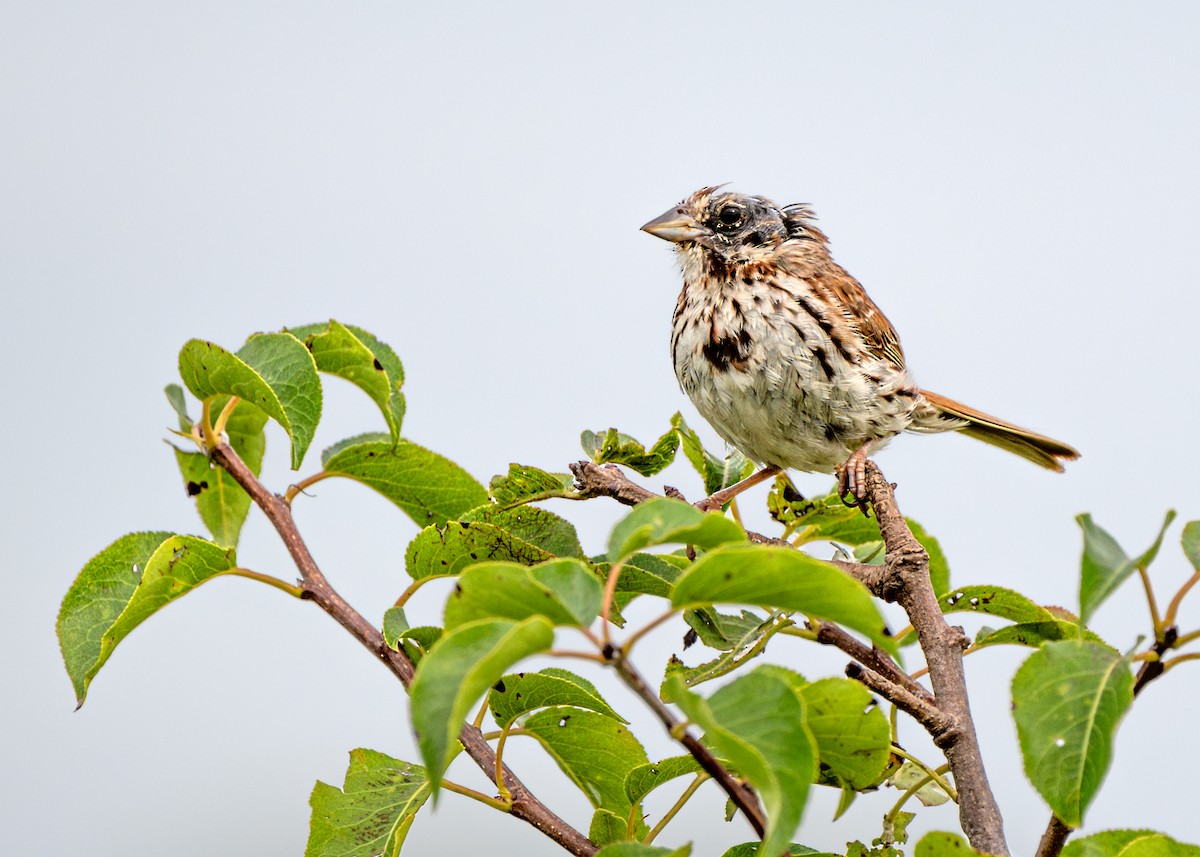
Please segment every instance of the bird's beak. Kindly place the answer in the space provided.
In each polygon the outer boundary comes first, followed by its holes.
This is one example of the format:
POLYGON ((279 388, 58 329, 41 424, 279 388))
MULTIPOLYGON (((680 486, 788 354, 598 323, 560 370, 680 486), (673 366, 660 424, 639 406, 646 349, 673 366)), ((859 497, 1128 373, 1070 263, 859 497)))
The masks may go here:
POLYGON ((642 231, 671 242, 678 243, 697 240, 703 233, 702 227, 681 207, 674 207, 641 227, 642 231))

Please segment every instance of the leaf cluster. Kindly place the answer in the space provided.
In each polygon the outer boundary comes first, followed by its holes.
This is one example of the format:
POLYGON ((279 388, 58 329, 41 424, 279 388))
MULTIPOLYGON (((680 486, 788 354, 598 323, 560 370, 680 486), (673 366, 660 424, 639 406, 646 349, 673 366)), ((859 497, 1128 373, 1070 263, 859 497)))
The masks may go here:
MULTIPOLYGON (((781 530, 774 544, 751 539, 738 521, 664 496, 640 503, 613 527, 602 554, 588 555, 571 521, 535 503, 583 499, 571 476, 516 463, 485 486, 448 458, 404 438, 403 366, 392 348, 361 328, 332 321, 251 336, 237 352, 197 338, 182 346, 178 384, 166 389, 178 421, 176 463, 208 537, 151 531, 122 535, 83 567, 63 601, 57 628, 66 668, 80 706, 113 650, 146 618, 213 577, 245 576, 309 601, 328 585, 304 567, 296 585, 239 564, 235 550, 243 523, 256 502, 297 543, 278 504, 289 507, 307 486, 326 478, 345 477, 377 491, 420 528, 402 555, 409 584, 380 616, 378 642, 413 667, 409 712, 421 764, 355 748, 342 787, 316 783, 307 855, 398 854, 420 809, 445 789, 511 812, 515 801, 504 766, 504 748, 513 740, 535 742, 593 807, 585 827, 592 852, 612 857, 690 854, 691 844, 655 845, 677 810, 713 778, 756 828, 757 839, 726 851, 726 856, 820 853, 794 842, 813 787, 838 789, 840 815, 859 795, 892 786, 900 796, 871 845, 852 842, 846 855, 897 855, 907 847, 907 802, 957 799, 944 764, 913 759, 896 742, 897 699, 880 699, 860 683, 841 677, 808 678, 782 666, 756 661, 773 639, 811 645, 825 626, 837 627, 889 662, 917 638, 910 628, 893 635, 874 597, 858 579, 810 552, 830 544, 839 556, 867 564, 885 562, 884 543, 876 522, 831 495, 805 500, 781 477, 768 496, 768 508, 781 530), (355 435, 323 451, 320 468, 276 497, 257 483, 266 449, 265 424, 273 420, 288 436, 290 465, 302 466, 322 412, 322 373, 346 379, 376 403, 385 430, 355 435), (566 667, 527 668, 537 654, 573 660, 583 669, 615 669, 687 752, 652 761, 643 747, 643 720, 611 703, 588 677, 566 667), (690 666, 679 656, 660 666, 659 694, 650 692, 634 664, 637 643, 653 628, 674 618, 710 654, 690 666), (479 789, 452 782, 445 775, 471 729, 490 749, 472 756, 488 770, 479 789), (444 602, 411 624, 417 591, 434 579, 456 581, 444 602), (634 599, 657 601, 663 613, 649 624, 633 628, 622 613, 634 599), (656 827, 647 822, 646 800, 663 788, 677 800, 656 827), (186 391, 199 402, 199 418, 190 417, 186 391), (240 461, 245 472, 217 462, 240 461)), ((989 583, 954 587, 941 545, 913 520, 907 525, 927 552, 930 580, 944 614, 974 612, 1007 624, 980 630, 967 654, 1001 644, 1032 649, 1012 681, 1013 716, 1027 776, 1059 820, 1071 828, 1082 824, 1110 763, 1118 726, 1140 687, 1195 655, 1171 655, 1200 636, 1176 628, 1179 603, 1200 576, 1200 521, 1183 528, 1183 550, 1197 572, 1160 612, 1149 575, 1173 513, 1149 549, 1133 557, 1085 514, 1078 615, 989 583), (1145 651, 1123 654, 1086 627, 1107 599, 1134 574, 1140 577, 1154 617, 1153 641, 1145 651)), ((682 450, 707 495, 741 480, 754 466, 736 451, 718 457, 676 413, 667 431, 648 447, 615 429, 582 433, 582 446, 596 463, 616 463, 643 474, 659 473, 682 450)), ((1117 831, 1075 840, 1065 855, 1200 854, 1200 850, 1145 831, 1117 831)), ((961 837, 938 833, 914 844, 917 857, 974 853, 961 837)), ((360 617, 337 599, 323 598, 322 608, 348 627, 360 617)))

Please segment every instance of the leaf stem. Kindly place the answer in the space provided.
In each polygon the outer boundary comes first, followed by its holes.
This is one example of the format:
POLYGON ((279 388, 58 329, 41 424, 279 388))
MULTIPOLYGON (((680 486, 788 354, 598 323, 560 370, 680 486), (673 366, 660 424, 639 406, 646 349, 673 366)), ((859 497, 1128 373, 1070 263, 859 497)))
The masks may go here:
POLYGON ((581 659, 606 664, 609 662, 603 655, 592 652, 573 650, 567 650, 552 649, 543 653, 552 657, 567 658, 572 658, 581 659))
POLYGON ((954 802, 958 800, 956 791, 941 774, 949 770, 947 765, 932 768, 920 759, 908 753, 897 745, 893 744, 891 751, 922 770, 931 781, 935 782, 954 802))
POLYGON ((707 773, 699 772, 681 795, 644 839, 643 844, 650 845, 666 826, 682 808, 703 783, 711 778, 707 773))
POLYGON ((283 580, 276 577, 237 566, 222 573, 258 581, 281 590, 300 600, 305 598, 305 590, 302 586, 290 584, 283 580))
POLYGON ((623 565, 623 559, 613 563, 609 571, 604 591, 601 612, 602 623, 601 628, 601 637, 602 643, 605 648, 611 645, 610 621, 611 609, 616 587, 623 565))
MULTIPOLYGON (((1184 598, 1191 589, 1198 583, 1200 583, 1200 572, 1195 572, 1180 588, 1169 603, 1166 615, 1163 620, 1164 626, 1168 628, 1175 625, 1178 611, 1184 598)), ((1176 642, 1178 643, 1184 638, 1180 637, 1176 642)), ((1194 635, 1185 635, 1190 636, 1194 637, 1194 635)))
POLYGON ((1180 648, 1189 643, 1197 639, 1200 639, 1200 629, 1177 637, 1175 641, 1175 648, 1180 648))
POLYGON ((504 783, 502 754, 510 731, 511 722, 501 730, 495 749, 494 781, 496 785, 501 798, 511 801, 511 794, 504 783))
POLYGON ((489 708, 489 700, 490 694, 485 693, 480 706, 472 723, 476 729, 480 729, 482 725, 485 716, 489 708))
POLYGON ((436 578, 431 576, 415 579, 404 591, 397 599, 393 605, 393 608, 403 608, 411 597, 423 586, 427 583, 436 578))
MULTIPOLYGON (((894 806, 884 816, 885 829, 893 828, 896 817, 908 800, 927 784, 935 781, 936 774, 932 771, 928 771, 924 777, 917 781, 904 792, 894 806)), ((949 765, 943 765, 937 769, 938 773, 948 771, 949 765)))
POLYGON ((1170 659, 1163 662, 1163 671, 1166 672, 1179 664, 1187 661, 1200 660, 1200 653, 1187 653, 1170 659))
POLYGON ((477 791, 443 778, 440 785, 447 790, 470 798, 505 813, 512 811, 512 798, 506 799, 502 797, 497 798, 488 796, 477 791))
POLYGON ((634 632, 625 642, 621 647, 622 654, 628 656, 636 642, 648 633, 672 618, 678 613, 677 609, 672 608, 654 619, 646 625, 634 632))
POLYGON ((213 432, 219 439, 225 431, 229 419, 240 401, 239 397, 232 395, 221 411, 213 425, 213 432))
POLYGON ((1165 627, 1159 613, 1156 599, 1147 569, 1140 564, 1137 569, 1145 594, 1153 625, 1155 640, 1161 640, 1165 627))
POLYGON ((202 401, 202 409, 201 418, 198 424, 201 433, 202 445, 205 450, 210 453, 218 447, 220 443, 220 437, 212 430, 211 411, 211 402, 208 398, 202 401))
POLYGON ((301 493, 314 484, 337 474, 321 470, 289 486, 284 495, 284 501, 290 505, 296 496, 301 493))

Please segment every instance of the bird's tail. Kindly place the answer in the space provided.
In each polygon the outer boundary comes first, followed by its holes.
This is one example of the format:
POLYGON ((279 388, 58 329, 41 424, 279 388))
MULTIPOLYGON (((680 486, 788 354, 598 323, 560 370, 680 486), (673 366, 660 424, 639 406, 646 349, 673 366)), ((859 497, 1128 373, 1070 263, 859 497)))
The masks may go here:
POLYGON ((923 404, 918 406, 910 430, 921 432, 956 430, 989 444, 1011 452, 1042 467, 1059 472, 1063 471, 1062 461, 1078 459, 1079 453, 1072 446, 1014 425, 932 392, 922 390, 923 404))

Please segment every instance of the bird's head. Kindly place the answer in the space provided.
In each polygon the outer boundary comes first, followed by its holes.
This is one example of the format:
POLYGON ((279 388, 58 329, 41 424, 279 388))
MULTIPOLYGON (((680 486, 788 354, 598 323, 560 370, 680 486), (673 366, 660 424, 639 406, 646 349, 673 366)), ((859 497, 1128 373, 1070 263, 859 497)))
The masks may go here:
POLYGON ((825 238, 812 224, 812 211, 802 204, 780 207, 766 197, 745 195, 729 192, 719 193, 719 187, 704 187, 645 225, 641 229, 652 235, 674 243, 682 253, 698 250, 727 264, 735 264, 770 260, 777 249, 789 240, 809 240, 824 245, 825 238))

